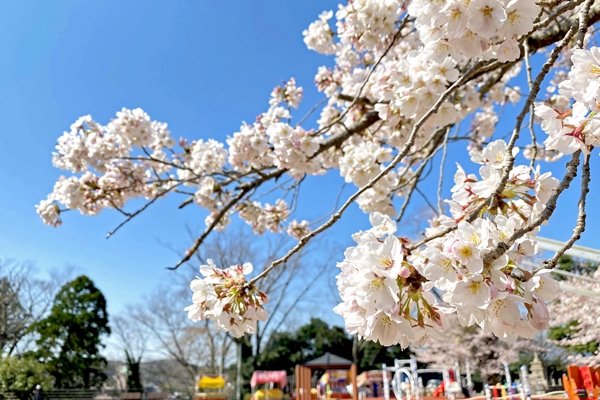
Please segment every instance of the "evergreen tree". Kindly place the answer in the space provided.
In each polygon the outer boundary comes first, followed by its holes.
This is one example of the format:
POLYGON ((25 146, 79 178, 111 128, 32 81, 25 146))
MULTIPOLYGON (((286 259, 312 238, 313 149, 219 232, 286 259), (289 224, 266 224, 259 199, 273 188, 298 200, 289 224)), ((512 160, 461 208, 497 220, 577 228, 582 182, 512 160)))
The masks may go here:
POLYGON ((19 358, 11 356, 2 359, 0 362, 0 391, 10 393, 20 399, 30 399, 32 392, 37 385, 41 386, 42 390, 50 390, 53 386, 53 379, 43 364, 35 360, 28 358, 19 358))
POLYGON ((106 300, 101 292, 87 276, 80 276, 62 287, 56 296, 50 314, 36 325, 36 330, 39 335, 37 342, 38 348, 37 353, 38 359, 46 364, 48 369, 54 377, 56 388, 89 388, 98 386, 107 378, 103 371, 106 365, 106 361, 100 354, 100 350, 103 346, 102 341, 102 336, 110 334, 106 309, 106 300))
POLYGON ((125 352, 126 357, 127 371, 127 391, 132 392, 142 392, 143 388, 141 380, 140 366, 141 362, 141 356, 136 357, 131 354, 127 349, 125 352))

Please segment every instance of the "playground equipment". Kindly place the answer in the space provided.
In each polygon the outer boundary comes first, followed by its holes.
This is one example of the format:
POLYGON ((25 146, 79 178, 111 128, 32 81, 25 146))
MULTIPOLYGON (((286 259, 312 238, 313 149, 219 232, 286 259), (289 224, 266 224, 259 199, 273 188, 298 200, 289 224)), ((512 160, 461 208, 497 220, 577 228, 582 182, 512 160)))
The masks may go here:
POLYGON ((390 400, 390 384, 387 372, 390 372, 392 376, 391 381, 391 386, 395 396, 398 400, 402 400, 404 394, 407 400, 416 394, 416 399, 420 399, 420 391, 417 386, 417 381, 418 377, 417 372, 417 363, 416 359, 412 358, 411 359, 399 360, 395 360, 393 367, 389 367, 385 364, 382 364, 383 380, 383 394, 385 400, 390 400), (404 381, 403 377, 407 378, 408 382, 404 381))
MULTIPOLYGON (((442 378, 442 382, 434 391, 433 395, 437 397, 444 396, 450 400, 454 400, 457 393, 462 392, 462 388, 460 384, 460 371, 458 367, 454 370, 450 369, 435 369, 431 368, 423 369, 418 369, 416 358, 401 360, 395 360, 393 367, 389 367, 385 364, 382 365, 383 377, 383 394, 385 400, 390 400, 390 385, 397 400, 420 400, 425 396, 425 392, 422 377, 425 374, 439 374, 442 378), (388 372, 391 373, 391 380, 389 379, 388 372)), ((468 375, 467 380, 471 382, 470 369, 468 369, 468 375)))
POLYGON ((313 400, 321 396, 321 398, 342 398, 346 397, 358 400, 357 379, 356 365, 350 361, 330 353, 326 353, 323 355, 302 365, 296 365, 295 372, 295 390, 294 392, 296 400, 313 400), (331 373, 327 375, 327 383, 319 386, 321 393, 315 388, 310 387, 314 381, 312 380, 314 371, 322 371, 329 373, 337 370, 344 370, 344 372, 340 372, 341 376, 334 378, 331 373), (331 376, 335 380, 335 392, 331 387, 327 388, 331 376))
MULTIPOLYGON (((415 358, 404 360, 396 360, 393 367, 382 364, 382 391, 384 400, 390 400, 391 392, 397 400, 422 400, 436 398, 442 398, 452 400, 464 396, 472 399, 499 400, 531 400, 532 396, 528 369, 526 365, 521 366, 518 381, 513 381, 507 363, 504 364, 503 370, 505 378, 505 384, 499 384, 492 386, 484 385, 484 396, 474 396, 471 365, 466 362, 464 377, 461 372, 460 363, 455 363, 454 368, 440 369, 428 368, 419 370, 415 358), (423 383, 423 376, 439 373, 443 381, 430 393, 426 393, 423 383)), ((596 373, 596 378, 600 383, 600 374, 596 373)), ((555 393, 546 393, 542 396, 550 395, 555 393)), ((598 400, 598 396, 593 399, 598 400)))
POLYGON ((196 388, 196 392, 193 399, 200 400, 225 400, 229 397, 226 388, 226 381, 224 376, 220 375, 213 376, 207 375, 202 375, 197 381, 196 388))
POLYGON ((588 366, 569 366, 567 369, 567 374, 563 374, 563 386, 568 396, 569 400, 590 399, 597 400, 600 395, 600 369, 593 368, 588 366))
POLYGON ((348 370, 328 370, 319 378, 318 389, 318 393, 322 396, 320 397, 327 400, 334 399, 348 399, 352 397, 351 390, 347 387, 350 381, 349 372, 348 370))
POLYGON ((376 398, 381 397, 384 386, 384 374, 388 376, 385 378, 386 382, 390 382, 390 373, 379 370, 372 370, 370 371, 366 371, 357 376, 357 385, 359 392, 359 398, 363 399, 366 398, 376 398))
POLYGON ((281 400, 289 397, 283 392, 287 385, 287 372, 282 370, 280 371, 254 371, 251 378, 251 382, 250 382, 252 391, 251 398, 254 400, 281 400))

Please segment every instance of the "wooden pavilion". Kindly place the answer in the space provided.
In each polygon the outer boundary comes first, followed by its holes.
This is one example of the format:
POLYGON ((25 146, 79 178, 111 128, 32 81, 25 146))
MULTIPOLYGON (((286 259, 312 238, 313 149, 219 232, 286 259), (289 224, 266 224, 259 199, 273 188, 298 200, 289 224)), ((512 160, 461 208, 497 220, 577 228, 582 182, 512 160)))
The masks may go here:
POLYGON ((308 362, 303 365, 296 365, 295 370, 295 396, 296 400, 311 400, 312 376, 314 370, 349 370, 349 380, 352 387, 352 400, 358 400, 358 394, 356 379, 357 375, 357 367, 353 362, 342 357, 327 352, 321 356, 308 362))

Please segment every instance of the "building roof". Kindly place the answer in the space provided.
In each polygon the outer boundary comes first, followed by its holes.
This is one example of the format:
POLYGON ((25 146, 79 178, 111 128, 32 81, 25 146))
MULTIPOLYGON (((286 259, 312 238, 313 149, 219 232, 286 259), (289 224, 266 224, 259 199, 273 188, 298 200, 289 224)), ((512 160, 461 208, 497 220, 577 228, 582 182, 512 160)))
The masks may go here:
POLYGON ((319 357, 310 361, 306 362, 304 365, 311 368, 317 369, 322 368, 326 369, 333 368, 337 368, 346 369, 350 368, 353 363, 351 361, 339 356, 327 352, 319 357))

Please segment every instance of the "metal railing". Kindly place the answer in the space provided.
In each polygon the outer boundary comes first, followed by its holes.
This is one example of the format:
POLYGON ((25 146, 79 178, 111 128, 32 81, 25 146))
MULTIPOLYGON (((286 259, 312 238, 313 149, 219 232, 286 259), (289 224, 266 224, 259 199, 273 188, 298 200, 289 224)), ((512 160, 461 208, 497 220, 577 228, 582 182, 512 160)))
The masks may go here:
MULTIPOLYGON (((170 397, 169 393, 153 392, 122 392, 113 390, 89 389, 56 389, 42 392, 42 399, 45 400, 166 400, 170 397)), ((22 392, 0 391, 0 400, 34 400, 34 392, 22 392)))

